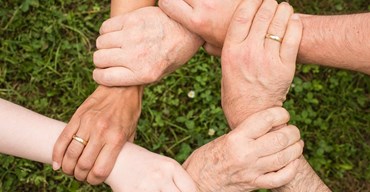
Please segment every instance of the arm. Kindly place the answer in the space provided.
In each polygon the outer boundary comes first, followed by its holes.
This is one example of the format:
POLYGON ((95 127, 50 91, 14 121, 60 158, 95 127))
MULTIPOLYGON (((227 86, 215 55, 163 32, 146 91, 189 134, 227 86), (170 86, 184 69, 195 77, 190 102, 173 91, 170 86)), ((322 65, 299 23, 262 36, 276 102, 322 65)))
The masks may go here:
POLYGON ((272 191, 277 192, 326 192, 331 192, 331 191, 320 178, 312 168, 307 161, 302 155, 300 159, 300 164, 297 168, 297 174, 292 181, 291 181, 287 184, 279 188, 273 189, 272 190, 272 191))
MULTIPOLYGON (((82 181, 86 180, 91 184, 98 184, 104 181, 112 169, 119 152, 127 140, 133 141, 136 129, 136 124, 140 115, 141 109, 141 100, 143 87, 111 88, 99 86, 94 92, 77 110, 66 127, 60 135, 54 146, 53 157, 53 169, 58 170, 61 166, 65 173, 75 176, 78 180, 82 181), (79 143, 71 140, 74 134, 89 142, 85 147, 79 143)), ((154 1, 150 0, 113 0, 111 6, 111 16, 125 13, 144 6, 154 5, 154 1)))
MULTIPOLYGON (((333 67, 359 71, 370 75, 370 43, 367 38, 370 36, 370 13, 358 14, 335 16, 319 16, 310 15, 302 16, 303 29, 303 35, 298 56, 298 60, 303 63, 313 63, 333 67)), ((221 51, 229 24, 232 16, 241 0, 195 0, 188 2, 182 0, 178 1, 168 0, 159 0, 159 5, 164 12, 191 31, 201 36, 206 42, 205 49, 212 54, 217 55, 221 55, 221 51)), ((251 4, 257 4, 262 1, 252 1, 251 4)))
MULTIPOLYGON (((297 15, 289 16, 293 14, 293 10, 287 3, 281 3, 277 8, 275 16, 273 6, 277 2, 265 0, 257 13, 253 13, 252 9, 247 9, 248 0, 241 4, 242 7, 238 9, 230 26, 225 42, 221 58, 223 75, 222 82, 222 102, 225 114, 231 125, 238 126, 242 119, 248 118, 252 114, 269 106, 281 106, 289 89, 290 84, 294 76, 296 57, 300 43, 302 32, 302 23, 297 15), (285 33, 285 37, 281 43, 264 37, 266 33, 274 34, 282 37, 285 33), (244 26, 252 23, 249 33, 242 30, 239 26, 244 26), (255 15, 253 22, 250 17, 255 15), (269 22, 268 26, 262 21, 269 22)), ((278 189, 278 191, 330 191, 327 187, 314 171, 303 157, 301 157, 298 169, 298 173, 294 179, 286 185, 278 189)))
MULTIPOLYGON (((112 171, 105 182, 112 187, 113 191, 147 191, 149 185, 151 191, 175 191, 180 190, 186 192, 191 192, 195 191, 195 186, 190 177, 177 162, 166 157, 149 152, 145 149, 131 143, 126 143, 120 151, 117 161, 112 171), (160 172, 161 177, 157 177, 160 172)), ((52 155, 53 145, 65 126, 65 123, 52 119, 46 117, 1 99, 0 100, 0 134, 0 153, 2 153, 48 164, 52 163, 52 155)))
POLYGON ((370 48, 370 42, 368 39, 370 35, 370 13, 363 14, 327 16, 302 15, 302 21, 304 29, 298 57, 299 62, 306 63, 317 63, 321 65, 332 67, 352 70, 370 74, 370 48))

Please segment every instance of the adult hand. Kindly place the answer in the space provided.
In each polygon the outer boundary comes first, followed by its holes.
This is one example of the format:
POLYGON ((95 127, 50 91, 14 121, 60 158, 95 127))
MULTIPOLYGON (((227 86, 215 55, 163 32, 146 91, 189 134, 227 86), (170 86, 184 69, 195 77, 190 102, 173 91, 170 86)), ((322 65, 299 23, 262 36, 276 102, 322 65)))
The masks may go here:
POLYGON ((142 192, 196 192, 196 186, 188 173, 183 169, 181 165, 174 160, 151 152, 145 149, 131 143, 126 143, 119 155, 113 170, 105 182, 115 191, 126 192, 135 192, 133 191, 142 192))
POLYGON ((297 172, 297 167, 299 163, 299 158, 303 151, 303 141, 300 140, 300 135, 299 130, 294 126, 285 126, 289 119, 289 114, 285 109, 278 107, 268 109, 254 114, 244 121, 235 129, 229 133, 205 145, 193 152, 184 164, 184 167, 198 185, 199 190, 204 192, 211 191, 223 191, 227 192, 242 191, 249 191, 261 188, 275 188, 284 185, 293 179, 297 172))
POLYGON ((100 30, 101 36, 98 38, 96 43, 99 50, 94 53, 94 62, 96 66, 93 75, 95 81, 100 84, 108 86, 126 86, 147 84, 155 82, 165 75, 175 70, 188 61, 197 51, 203 42, 200 37, 190 32, 179 24, 168 17, 162 10, 157 7, 146 7, 120 16, 114 17, 104 22, 100 30))
POLYGON ((58 169, 62 166, 63 172, 69 175, 74 175, 76 179, 82 181, 86 180, 91 184, 98 184, 104 181, 112 169, 118 155, 125 142, 134 136, 138 119, 141 111, 141 105, 142 87, 114 88, 99 86, 93 94, 87 98, 85 102, 80 106, 68 124, 59 137, 54 147, 53 156, 53 168, 58 169), (74 134, 88 142, 86 146, 73 139, 74 134))
MULTIPOLYGON (((227 31, 230 21, 234 12, 241 1, 242 0, 159 0, 159 7, 168 15, 176 21, 180 23, 188 29, 202 37, 206 42, 204 47, 210 54, 217 55, 221 55, 221 50, 227 31)), ((252 4, 257 4, 262 0, 247 0, 252 4)))
POLYGON ((222 66, 222 104, 225 115, 232 129, 241 123, 246 117, 258 111, 275 106, 282 106, 294 76, 296 59, 302 33, 302 25, 299 18, 295 15, 292 16, 293 10, 289 4, 285 3, 278 5, 275 0, 264 0, 262 5, 252 3, 248 0, 242 2, 236 11, 229 28, 223 49, 221 60, 222 66), (282 43, 265 37, 267 33, 283 38, 282 43))

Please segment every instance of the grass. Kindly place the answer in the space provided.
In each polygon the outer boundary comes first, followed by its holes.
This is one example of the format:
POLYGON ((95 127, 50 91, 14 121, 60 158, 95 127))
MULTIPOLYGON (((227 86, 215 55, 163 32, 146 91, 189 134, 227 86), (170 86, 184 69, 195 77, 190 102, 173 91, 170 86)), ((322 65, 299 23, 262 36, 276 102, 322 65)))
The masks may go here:
MULTIPOLYGON (((67 122, 76 109, 96 87, 91 77, 92 65, 92 54, 95 49, 94 44, 100 25, 109 15, 109 1, 90 1, 86 4, 82 1, 65 0, 61 1, 14 0, 1 2, 0 15, 0 97, 11 101, 53 118, 67 122)), ((306 145, 304 153, 317 172, 334 191, 364 191, 370 189, 370 130, 369 93, 370 77, 357 73, 320 67, 313 65, 299 65, 293 86, 288 96, 288 100, 285 105, 292 115, 292 122, 299 127, 306 145)), ((206 55, 202 50, 184 67, 155 85, 146 87, 142 115, 139 123, 137 143, 153 151, 172 157, 181 162, 195 149, 228 131, 226 122, 220 106, 220 81, 221 75, 219 59, 206 55), (190 90, 195 92, 195 98, 187 97, 190 90)), ((0 154, 0 191, 110 191, 109 187, 103 185, 94 187, 76 181, 71 178, 52 171, 52 167, 0 154)), ((299 12, 315 14, 329 14, 348 13, 370 11, 369 3, 365 0, 304 0, 291 2, 299 12)))

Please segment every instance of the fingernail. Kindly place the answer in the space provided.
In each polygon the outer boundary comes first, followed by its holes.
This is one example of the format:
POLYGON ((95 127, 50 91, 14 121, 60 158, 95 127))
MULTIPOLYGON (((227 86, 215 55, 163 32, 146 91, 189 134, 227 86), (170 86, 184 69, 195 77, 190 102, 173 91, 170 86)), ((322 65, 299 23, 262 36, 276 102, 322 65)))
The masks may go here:
POLYGON ((53 162, 52 165, 53 170, 56 171, 60 169, 60 167, 59 163, 55 162, 53 162))
POLYGON ((301 17, 297 14, 293 14, 291 17, 292 20, 299 20, 300 18, 301 17))

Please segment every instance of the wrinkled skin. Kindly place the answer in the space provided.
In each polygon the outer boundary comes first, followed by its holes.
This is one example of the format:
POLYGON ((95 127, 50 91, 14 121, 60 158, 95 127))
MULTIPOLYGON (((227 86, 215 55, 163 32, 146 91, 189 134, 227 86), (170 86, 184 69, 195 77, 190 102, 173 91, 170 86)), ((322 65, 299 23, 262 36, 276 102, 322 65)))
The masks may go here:
POLYGON ((175 70, 187 62, 197 51, 203 42, 199 37, 186 29, 179 24, 168 17, 162 10, 157 7, 145 7, 121 16, 114 17, 104 22, 100 30, 101 35, 98 38, 96 43, 99 50, 94 53, 94 63, 96 67, 93 74, 94 80, 101 85, 112 86, 127 86, 148 84, 159 81, 165 75, 175 70))
POLYGON ((228 134, 220 137, 196 150, 192 154, 183 165, 186 170, 197 184, 200 191, 205 192, 212 191, 227 192, 250 191, 261 188, 275 188, 286 184, 294 178, 297 172, 297 167, 300 160, 297 158, 302 155, 303 149, 303 143, 300 139, 300 134, 298 129, 294 126, 289 126, 283 125, 289 121, 289 114, 284 108, 272 108, 261 112, 254 114, 243 122, 235 129, 228 134))
POLYGON ((277 4, 275 0, 265 0, 261 6, 254 5, 248 1, 236 11, 227 36, 223 50, 221 59, 222 69, 222 90, 221 88, 223 110, 231 128, 236 127, 243 119, 256 112, 274 106, 281 106, 285 100, 295 73, 295 64, 302 33, 302 24, 299 19, 291 19, 293 12, 292 7, 286 3, 277 4), (284 38, 281 43, 264 37, 266 33, 275 34, 284 38), (244 26, 244 28, 237 27, 244 26))
POLYGON ((136 126, 141 110, 142 87, 114 88, 99 86, 85 101, 77 110, 59 137, 54 146, 53 155, 53 162, 57 162, 59 166, 53 168, 57 169, 61 166, 64 173, 70 175, 74 175, 77 180, 84 181, 94 185, 102 183, 106 179, 113 167, 117 157, 122 147, 128 140, 132 141, 136 130, 136 126), (71 138, 75 134, 89 142, 84 146, 71 138))
MULTIPOLYGON (((188 29, 202 37, 206 42, 204 46, 207 51, 211 54, 220 56, 223 45, 230 22, 233 15, 238 6, 242 0, 159 0, 159 7, 168 15, 175 20, 180 23, 188 29)), ((250 3, 259 4, 263 0, 249 0, 250 3)))

